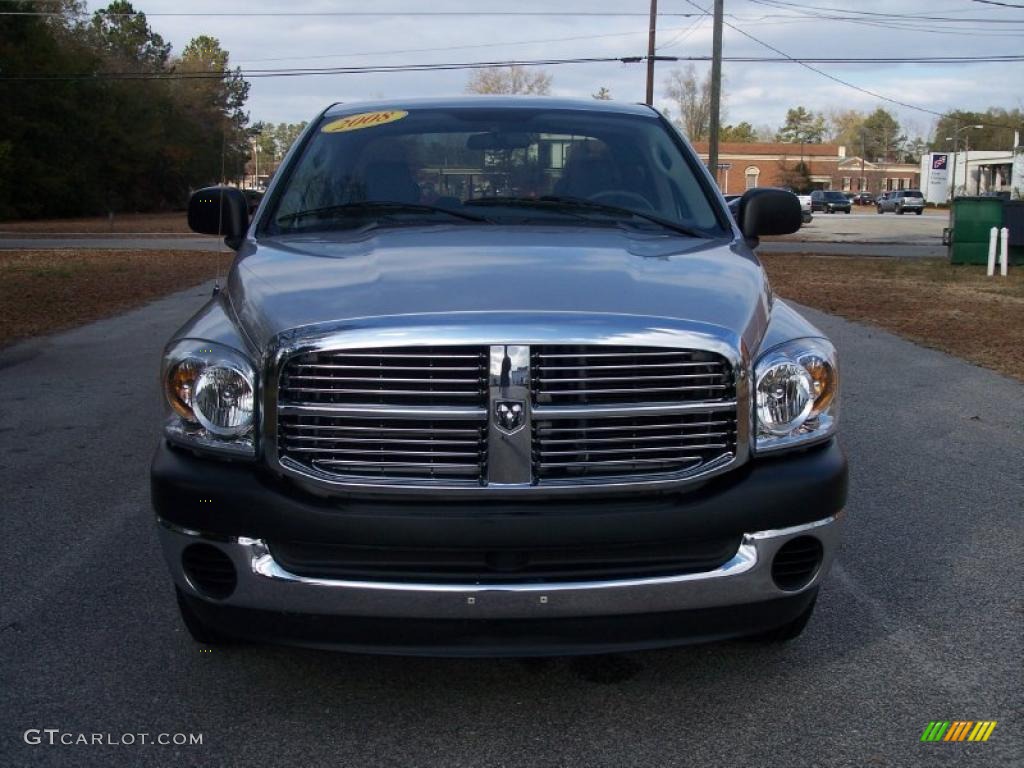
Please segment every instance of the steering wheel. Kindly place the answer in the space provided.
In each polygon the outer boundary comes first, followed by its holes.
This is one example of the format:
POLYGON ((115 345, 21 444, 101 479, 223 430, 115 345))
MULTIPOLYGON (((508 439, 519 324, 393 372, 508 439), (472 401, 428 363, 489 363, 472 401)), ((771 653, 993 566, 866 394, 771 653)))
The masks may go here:
POLYGON ((597 203, 603 203, 620 207, 637 209, 641 211, 650 212, 654 212, 654 207, 646 198, 639 194, 625 190, 607 190, 588 196, 587 199, 597 203))

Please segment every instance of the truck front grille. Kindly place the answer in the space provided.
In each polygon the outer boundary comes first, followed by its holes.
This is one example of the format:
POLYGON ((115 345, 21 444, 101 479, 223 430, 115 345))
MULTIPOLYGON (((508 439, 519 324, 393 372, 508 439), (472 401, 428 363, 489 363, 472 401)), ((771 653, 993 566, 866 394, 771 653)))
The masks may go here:
POLYGON ((731 360, 716 352, 699 349, 591 344, 484 345, 479 344, 331 349, 296 352, 284 358, 278 375, 271 454, 284 469, 329 486, 497 490, 511 493, 533 488, 566 490, 582 485, 598 487, 683 481, 729 465, 740 452, 737 382, 731 360))

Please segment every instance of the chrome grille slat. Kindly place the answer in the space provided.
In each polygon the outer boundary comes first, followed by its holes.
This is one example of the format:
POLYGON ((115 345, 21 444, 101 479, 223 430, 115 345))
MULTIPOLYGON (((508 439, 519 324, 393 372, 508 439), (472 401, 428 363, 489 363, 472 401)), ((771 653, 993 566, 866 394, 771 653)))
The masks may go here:
MULTIPOLYGON (((649 369, 665 369, 697 367, 695 366, 723 368, 720 363, 693 362, 680 362, 678 363, 644 363, 642 367, 646 370, 649 369)), ((592 366, 555 366, 539 365, 535 367, 539 371, 570 371, 589 370, 592 366)), ((601 370, 634 369, 639 366, 634 365, 624 365, 620 364, 606 365, 601 364, 601 370)))
POLYGON ((289 442, 344 443, 352 443, 364 445, 389 445, 393 444, 415 446, 419 447, 423 446, 448 445, 465 446, 467 441, 461 440, 411 439, 356 437, 331 437, 316 435, 296 435, 289 437, 289 442))
POLYGON ((539 385, 564 383, 597 382, 638 381, 644 382, 649 381, 708 379, 725 380, 726 374, 719 372, 714 373, 690 374, 676 374, 641 376, 605 376, 570 378, 552 378, 540 376, 536 379, 539 385))
MULTIPOLYGON (((452 436, 459 435, 469 437, 475 437, 479 434, 479 430, 438 428, 434 429, 418 428, 406 428, 392 427, 341 426, 317 424, 318 425, 302 425, 303 430, 316 432, 326 431, 372 432, 393 435, 435 435, 452 436)), ((356 439, 373 439, 371 438, 352 438, 356 439)), ((308 439, 317 439, 310 436, 308 439)))
POLYGON ((544 445, 572 444, 609 443, 626 443, 687 440, 720 437, 727 437, 729 433, 723 432, 707 433, 680 435, 672 434, 649 436, 628 436, 597 438, 583 437, 572 439, 544 439, 544 445))
MULTIPOLYGON (((679 424, 658 423, 639 425, 629 427, 617 426, 588 427, 587 432, 631 431, 644 430, 660 430, 669 429, 680 426, 679 424)), ((538 429, 538 434, 544 436, 561 433, 578 432, 580 428, 574 427, 555 428, 549 427, 542 429, 538 429)), ((727 420, 719 420, 715 421, 693 422, 686 424, 690 427, 705 426, 722 426, 732 423, 727 420)))
POLYGON ((291 374, 290 380, 338 382, 350 382, 392 384, 453 384, 457 385, 465 383, 459 379, 429 378, 406 378, 353 376, 323 376, 303 374, 291 374))
POLYGON ((701 456, 660 458, 647 458, 620 460, 606 460, 595 462, 541 462, 538 466, 542 469, 575 468, 596 468, 604 470, 614 467, 631 467, 645 465, 674 465, 682 462, 700 465, 702 461, 701 456))
POLYGON ((582 357, 587 358, 637 357, 650 357, 681 356, 690 354, 690 351, 670 350, 645 350, 647 351, 629 352, 611 352, 609 351, 597 352, 554 353, 544 352, 538 354, 539 359, 576 358, 582 357))
POLYGON ((436 458, 475 458, 479 452, 424 451, 410 450, 381 450, 371 451, 360 449, 301 447, 290 447, 289 453, 315 453, 319 457, 313 460, 323 461, 323 456, 327 458, 337 455, 349 455, 374 456, 379 454, 436 458))
POLYGON ((336 388, 322 387, 318 388, 312 387, 289 387, 289 391, 307 394, 380 395, 385 397, 408 396, 420 396, 429 395, 437 397, 467 397, 479 399, 482 393, 478 392, 435 390, 426 393, 420 390, 371 389, 336 388))
POLYGON ((618 395, 623 394, 640 395, 694 391, 723 391, 729 388, 728 385, 717 385, 693 385, 670 387, 617 388, 591 389, 582 388, 559 390, 547 389, 544 394, 551 396, 570 395, 575 397, 598 395, 618 395))
MULTIPOLYGON (((630 446, 631 447, 594 449, 584 448, 573 450, 558 450, 542 449, 537 452, 543 461, 544 457, 559 456, 583 456, 587 457, 605 455, 612 455, 625 453, 632 454, 642 454, 678 452, 680 446, 670 446, 648 447, 639 448, 630 446)), ((689 450, 699 450, 707 448, 726 448, 726 443, 701 444, 682 446, 689 450)))
POLYGON ((424 371, 446 373, 473 371, 477 370, 475 366, 389 366, 385 369, 381 366, 338 366, 330 364, 315 364, 315 362, 306 362, 306 364, 295 366, 296 371, 305 371, 309 370, 316 371, 424 371))

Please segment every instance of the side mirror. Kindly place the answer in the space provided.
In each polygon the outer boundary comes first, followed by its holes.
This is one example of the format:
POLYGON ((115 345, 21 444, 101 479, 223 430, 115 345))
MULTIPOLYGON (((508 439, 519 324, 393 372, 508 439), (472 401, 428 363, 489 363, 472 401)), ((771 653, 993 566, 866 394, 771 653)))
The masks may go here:
POLYGON ((217 186, 198 190, 191 195, 188 207, 188 225, 196 233, 212 235, 223 235, 226 244, 233 249, 240 247, 248 226, 248 206, 244 193, 235 187, 217 186))
POLYGON ((801 204, 796 195, 785 190, 770 188, 754 188, 745 192, 739 202, 737 221, 741 231, 747 240, 756 242, 759 237, 767 235, 781 235, 793 233, 800 229, 802 222, 801 204))

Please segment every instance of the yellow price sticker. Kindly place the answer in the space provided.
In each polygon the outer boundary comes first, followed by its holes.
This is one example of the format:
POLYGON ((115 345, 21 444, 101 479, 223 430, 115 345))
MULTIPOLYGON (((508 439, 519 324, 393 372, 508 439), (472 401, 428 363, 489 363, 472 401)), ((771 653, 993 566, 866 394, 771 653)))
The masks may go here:
POLYGON ((332 121, 322 127, 321 131, 325 133, 334 133, 345 132, 378 126, 397 121, 406 117, 409 112, 401 110, 389 110, 383 111, 363 113, 349 116, 332 121))

